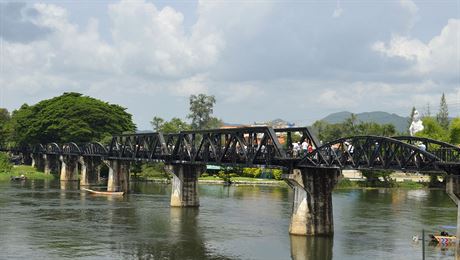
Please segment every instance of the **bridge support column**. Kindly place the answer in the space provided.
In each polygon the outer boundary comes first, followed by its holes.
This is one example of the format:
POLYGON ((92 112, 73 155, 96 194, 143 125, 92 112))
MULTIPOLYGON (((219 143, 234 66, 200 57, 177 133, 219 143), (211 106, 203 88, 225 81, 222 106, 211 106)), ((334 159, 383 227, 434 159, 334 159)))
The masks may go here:
POLYGON ((21 153, 22 159, 21 163, 25 165, 32 165, 32 159, 33 161, 31 154, 29 153, 21 153))
POLYGON ((81 166, 80 175, 80 186, 89 186, 89 185, 97 183, 99 178, 99 174, 98 167, 99 169, 100 159, 98 158, 92 157, 88 157, 80 156, 78 160, 81 166))
MULTIPOLYGON (((457 232, 456 234, 457 238, 460 238, 460 208, 459 204, 460 200, 460 176, 458 175, 448 175, 447 178, 446 191, 450 197, 454 202, 457 206, 457 232)), ((457 239, 456 250, 456 259, 460 260, 460 239, 457 239)))
POLYGON ((60 156, 61 165, 60 180, 63 181, 73 181, 77 180, 78 170, 78 159, 76 156, 72 156, 64 155, 65 156, 60 156))
POLYGON ((178 165, 169 165, 165 168, 173 175, 172 186, 171 200, 170 205, 173 207, 199 207, 198 182, 198 178, 201 173, 205 171, 204 166, 200 165, 182 164, 178 165))
POLYGON ((109 161, 104 161, 107 165, 109 169, 108 184, 107 191, 120 191, 129 192, 129 168, 130 164, 129 161, 117 160, 107 160, 109 161))
POLYGON ((43 155, 39 154, 31 154, 32 162, 32 167, 34 167, 39 171, 44 171, 45 163, 45 159, 44 161, 43 155))
POLYGON ((332 204, 332 191, 337 182, 340 175, 340 169, 330 168, 306 168, 304 169, 296 169, 290 174, 282 175, 286 182, 293 188, 294 192, 293 210, 292 212, 289 233, 293 235, 313 236, 318 235, 331 235, 334 233, 332 204))
POLYGON ((59 159, 57 155, 44 154, 43 156, 44 162, 44 173, 47 174, 56 173, 56 174, 60 172, 59 159))

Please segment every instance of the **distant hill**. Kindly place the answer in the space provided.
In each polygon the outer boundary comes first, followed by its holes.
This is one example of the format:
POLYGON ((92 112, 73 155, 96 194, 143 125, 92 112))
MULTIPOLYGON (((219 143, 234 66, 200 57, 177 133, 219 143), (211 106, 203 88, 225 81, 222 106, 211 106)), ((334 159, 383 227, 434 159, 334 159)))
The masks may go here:
MULTIPOLYGON (((408 117, 403 117, 396 114, 392 114, 385 112, 379 111, 374 112, 367 112, 359 113, 355 114, 360 121, 365 122, 375 122, 381 124, 386 124, 390 123, 393 124, 398 132, 403 132, 407 131, 408 127, 408 117)), ((347 111, 344 111, 331 114, 321 120, 331 123, 338 123, 342 122, 346 119, 349 118, 352 113, 347 111)))

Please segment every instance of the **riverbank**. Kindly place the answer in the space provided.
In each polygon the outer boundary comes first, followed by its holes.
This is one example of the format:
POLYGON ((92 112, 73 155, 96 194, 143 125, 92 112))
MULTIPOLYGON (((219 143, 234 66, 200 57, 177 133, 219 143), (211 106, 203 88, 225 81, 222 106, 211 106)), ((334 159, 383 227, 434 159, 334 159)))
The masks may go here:
MULTIPOLYGON (((368 189, 377 188, 424 189, 429 188, 429 183, 420 180, 414 181, 415 179, 410 176, 405 176, 406 179, 402 181, 393 181, 389 183, 381 181, 375 182, 370 182, 363 178, 355 178, 358 176, 349 176, 342 178, 336 186, 335 189, 368 189)), ((240 176, 229 177, 229 179, 223 179, 217 176, 207 176, 199 178, 198 182, 203 184, 232 185, 262 185, 283 186, 287 186, 286 182, 280 180, 261 178, 239 177, 240 176)), ((37 171, 34 167, 22 165, 12 167, 11 172, 5 173, 0 173, 0 181, 9 181, 12 177, 24 175, 28 180, 51 180, 56 178, 56 176, 51 174, 47 174, 37 171)), ((154 176, 156 177, 138 175, 131 180, 133 181, 169 184, 171 180, 163 176, 154 176)))
MULTIPOLYGON (((371 189, 378 188, 411 189, 424 189, 428 188, 429 183, 425 182, 411 182, 413 181, 396 182, 389 184, 383 182, 379 183, 363 181, 351 180, 347 178, 342 178, 336 186, 335 189, 371 189)), ((205 177, 200 177, 198 180, 199 183, 207 184, 211 184, 228 185, 229 183, 232 185, 266 185, 283 186, 287 186, 286 182, 282 180, 266 179, 255 178, 241 177, 231 177, 229 182, 222 179, 218 177, 210 176, 205 177)), ((136 180, 134 181, 147 182, 160 183, 167 184, 171 183, 171 180, 166 178, 145 178, 136 180)))
MULTIPOLYGON (((288 185, 284 181, 280 180, 268 179, 255 178, 241 177, 231 177, 229 182, 220 178, 216 176, 208 176, 206 177, 200 177, 198 180, 199 183, 212 184, 218 184, 223 185, 231 183, 233 185, 274 185, 281 186, 288 185)), ((171 182, 171 180, 166 178, 152 177, 148 177, 142 178, 135 179, 135 181, 146 182, 162 183, 166 183, 166 184, 171 182)))
POLYGON ((51 180, 55 178, 55 176, 50 174, 46 174, 42 172, 37 171, 34 167, 30 166, 22 165, 17 165, 19 166, 14 166, 12 167, 10 172, 6 173, 0 173, 0 181, 8 181, 13 177, 24 175, 25 178, 32 180, 51 180))

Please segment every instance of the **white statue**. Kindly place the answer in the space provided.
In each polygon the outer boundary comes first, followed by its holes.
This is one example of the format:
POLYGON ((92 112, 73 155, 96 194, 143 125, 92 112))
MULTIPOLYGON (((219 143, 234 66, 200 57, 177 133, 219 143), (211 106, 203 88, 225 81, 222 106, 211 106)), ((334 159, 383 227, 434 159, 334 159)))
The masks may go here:
POLYGON ((409 128, 410 135, 413 136, 415 135, 415 133, 422 131, 424 128, 422 120, 420 118, 419 112, 416 110, 414 111, 413 120, 409 128))

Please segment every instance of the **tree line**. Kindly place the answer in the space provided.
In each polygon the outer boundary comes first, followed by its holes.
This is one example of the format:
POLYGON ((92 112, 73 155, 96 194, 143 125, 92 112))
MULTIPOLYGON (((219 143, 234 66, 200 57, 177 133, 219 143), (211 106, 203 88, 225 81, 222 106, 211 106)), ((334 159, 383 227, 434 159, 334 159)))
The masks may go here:
MULTIPOLYGON (((311 126, 316 135, 323 143, 335 140, 344 137, 360 135, 374 135, 391 137, 397 135, 409 135, 408 129, 414 118, 415 107, 413 107, 408 120, 407 131, 403 132, 397 132, 395 126, 392 124, 380 124, 373 122, 363 122, 358 120, 354 114, 340 123, 331 124, 322 120, 317 121, 311 126)), ((447 104, 444 93, 443 93, 440 100, 440 108, 437 114, 433 117, 428 110, 422 117, 424 129, 414 135, 429 138, 451 143, 454 144, 460 144, 460 118, 449 119, 448 105, 447 104)))
MULTIPOLYGON (((70 92, 50 99, 43 100, 34 105, 23 104, 20 108, 11 113, 6 109, 0 108, 0 145, 22 146, 33 144, 44 144, 54 142, 59 143, 74 142, 78 143, 93 142, 101 142, 106 144, 110 142, 112 135, 135 132, 136 128, 131 115, 125 108, 115 104, 111 104, 79 93, 70 92)), ((166 133, 183 131, 184 130, 218 128, 223 125, 222 120, 212 116, 214 105, 216 101, 215 97, 201 94, 189 96, 190 111, 187 117, 191 122, 189 123, 179 118, 172 118, 169 122, 155 115, 151 123, 154 131, 161 131, 166 133)))
POLYGON ((150 122, 154 131, 159 132, 167 133, 171 133, 188 130, 197 130, 219 128, 224 125, 221 119, 212 116, 214 107, 216 100, 214 96, 210 96, 203 94, 196 95, 191 95, 189 98, 189 113, 186 118, 191 120, 191 124, 179 118, 175 117, 170 120, 171 121, 166 121, 162 118, 157 116, 153 117, 152 121, 150 122))
POLYGON ((132 115, 127 112, 125 108, 115 104, 111 104, 77 93, 70 92, 50 99, 41 101, 34 105, 25 104, 10 114, 6 109, 0 109, 0 141, 3 145, 22 146, 30 144, 44 144, 54 142, 58 143, 75 142, 79 143, 90 142, 108 142, 113 134, 120 134, 124 132, 132 132, 136 130, 136 127, 132 120, 132 115))

